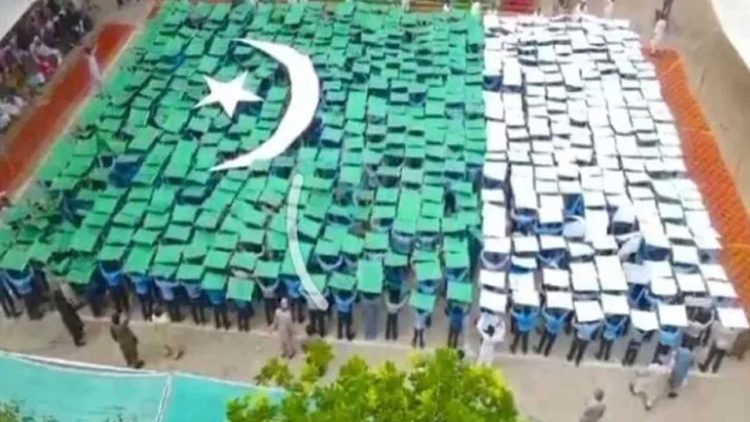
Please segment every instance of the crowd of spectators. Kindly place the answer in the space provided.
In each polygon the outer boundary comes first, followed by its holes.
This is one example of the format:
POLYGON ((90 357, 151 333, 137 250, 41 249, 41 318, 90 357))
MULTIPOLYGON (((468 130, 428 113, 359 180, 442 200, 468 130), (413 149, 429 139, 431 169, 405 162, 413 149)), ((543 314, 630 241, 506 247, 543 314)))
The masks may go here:
POLYGON ((68 0, 38 0, 0 41, 0 133, 4 132, 15 118, 20 115, 24 107, 40 90, 43 85, 48 82, 59 67, 64 56, 77 45, 92 28, 93 24, 89 14, 75 2, 68 0))

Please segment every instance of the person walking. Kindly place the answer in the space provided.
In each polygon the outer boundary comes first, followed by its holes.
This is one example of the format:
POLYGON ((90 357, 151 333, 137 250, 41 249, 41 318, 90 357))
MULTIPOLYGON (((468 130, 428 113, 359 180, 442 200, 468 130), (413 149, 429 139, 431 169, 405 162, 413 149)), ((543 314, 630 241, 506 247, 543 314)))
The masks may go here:
POLYGON ((688 375, 689 371, 695 363, 695 357, 692 351, 688 348, 680 346, 675 351, 672 358, 672 366, 668 382, 669 390, 668 398, 677 398, 679 389, 682 387, 688 375))
POLYGON ((409 298, 409 294, 404 292, 402 289, 391 289, 386 296, 387 319, 386 324, 386 339, 398 340, 398 318, 401 308, 405 305, 409 298))
POLYGON ((652 37, 649 44, 649 50, 651 55, 655 55, 660 48, 664 38, 667 24, 666 18, 663 12, 657 11, 657 20, 655 24, 652 37))
POLYGON ((652 363, 645 367, 641 367, 636 370, 635 377, 628 387, 632 395, 639 396, 646 411, 651 410, 657 401, 661 400, 667 390, 667 375, 670 371, 663 365, 652 363))
POLYGON ((598 322, 591 322, 589 323, 574 323, 574 327, 576 328, 576 337, 573 341, 567 357, 568 362, 575 358, 576 366, 579 366, 583 356, 589 343, 592 339, 602 323, 598 322))
POLYGON ((477 364, 482 365, 492 366, 496 348, 496 344, 504 342, 505 333, 506 329, 504 319, 500 318, 497 325, 490 325, 483 329, 479 328, 479 332, 482 340, 478 356, 477 364))
POLYGON ((88 46, 84 48, 84 55, 89 73, 89 75, 98 92, 101 91, 103 87, 103 77, 101 69, 99 65, 98 59, 96 57, 96 47, 93 48, 88 46))
POLYGON ((85 345, 84 336, 84 326, 76 310, 72 304, 68 302, 63 293, 60 289, 55 289, 53 293, 53 301, 55 306, 59 313, 63 323, 73 339, 76 346, 79 347, 85 345))
POLYGON ((293 358, 296 353, 296 346, 297 348, 295 329, 292 315, 289 309, 288 300, 282 297, 279 308, 275 312, 275 316, 272 328, 278 332, 281 347, 282 357, 290 359, 293 358))
POLYGON ((706 372, 710 366, 713 373, 716 373, 720 367, 724 357, 732 348, 738 336, 738 331, 732 329, 724 326, 718 319, 713 325, 714 340, 710 348, 705 361, 700 366, 701 372, 706 372))
POLYGON ((139 359, 137 347, 138 343, 138 339, 129 326, 130 314, 127 314, 123 320, 121 314, 117 312, 112 315, 110 329, 111 336, 115 342, 117 342, 128 366, 137 369, 143 367, 144 362, 139 359))
POLYGON ((662 4, 661 15, 665 18, 663 19, 667 19, 670 17, 672 8, 674 1, 675 0, 663 0, 663 6, 662 4))
POLYGON ((604 391, 600 388, 596 388, 593 393, 593 397, 587 401, 583 412, 578 422, 597 422, 602 420, 606 410, 606 405, 603 400, 604 398, 604 391))
POLYGON ((185 353, 184 345, 175 339, 170 325, 172 321, 169 317, 168 313, 163 311, 161 307, 157 306, 154 310, 152 317, 151 324, 154 330, 154 338, 161 343, 164 349, 165 357, 173 357, 175 360, 179 360, 185 353))

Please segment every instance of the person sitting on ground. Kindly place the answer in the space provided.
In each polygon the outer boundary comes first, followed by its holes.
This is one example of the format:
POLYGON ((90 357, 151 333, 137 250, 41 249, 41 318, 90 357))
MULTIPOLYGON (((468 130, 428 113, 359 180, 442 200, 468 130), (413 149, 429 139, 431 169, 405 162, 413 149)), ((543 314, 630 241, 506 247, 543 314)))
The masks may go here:
POLYGON ((600 388, 596 388, 594 391, 593 397, 588 401, 582 415, 579 420, 579 422, 596 422, 601 421, 606 411, 606 406, 603 401, 604 397, 604 391, 600 388))
POLYGON ((642 367, 636 370, 635 377, 630 383, 629 388, 631 394, 639 396, 646 411, 651 410, 656 403, 662 398, 667 389, 667 376, 669 369, 663 365, 652 363, 645 367, 642 367))

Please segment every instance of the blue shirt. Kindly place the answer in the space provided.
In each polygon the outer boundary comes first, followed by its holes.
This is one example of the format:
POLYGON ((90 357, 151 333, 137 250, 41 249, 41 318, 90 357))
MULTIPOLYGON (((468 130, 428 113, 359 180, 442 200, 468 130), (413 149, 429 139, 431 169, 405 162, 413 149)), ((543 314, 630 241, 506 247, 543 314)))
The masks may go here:
POLYGON ((355 299, 355 295, 353 294, 347 298, 343 298, 338 294, 334 294, 334 298, 336 303, 337 311, 340 313, 351 313, 352 311, 353 303, 355 299))
POLYGON ((599 322, 592 323, 579 323, 575 324, 577 331, 577 338, 581 340, 587 341, 591 340, 594 334, 600 326, 602 324, 599 322))
POLYGON ((695 360, 693 353, 688 349, 683 347, 679 347, 676 352, 674 365, 672 369, 674 376, 677 380, 683 380, 687 375, 689 371, 694 364, 695 360))
POLYGON ((174 300, 174 293, 173 289, 177 287, 178 283, 175 281, 155 279, 155 283, 159 289, 162 297, 164 301, 170 302, 174 300))
POLYGON ((201 287, 200 283, 196 282, 190 283, 184 282, 186 283, 182 283, 182 285, 185 289, 189 298, 192 299, 199 299, 201 296, 201 287))
POLYGON ((131 278, 134 284, 135 290, 137 295, 147 295, 152 282, 151 278, 146 276, 132 275, 131 278))
POLYGON ((463 328, 464 316, 464 312, 463 308, 456 306, 451 309, 449 317, 450 328, 456 330, 460 330, 463 328))
POLYGON ((626 321, 625 317, 620 316, 618 317, 611 317, 605 320, 604 329, 602 335, 605 340, 613 340, 617 338, 621 333, 626 321))
POLYGON ((521 333, 525 333, 531 331, 536 325, 537 316, 539 311, 535 309, 523 311, 512 310, 512 315, 515 319, 517 328, 521 333))
POLYGON ((668 329, 660 329, 660 334, 659 343, 670 347, 674 347, 678 345, 681 338, 681 332, 678 328, 668 329))
POLYGON ((420 310, 416 310, 415 312, 413 325, 415 330, 422 330, 426 328, 426 322, 428 317, 428 313, 420 310))
POLYGON ((211 304, 215 306, 222 305, 226 302, 226 294, 224 290, 206 290, 206 293, 211 304))
POLYGON ((545 325, 546 331, 550 334, 556 335, 561 331, 564 326, 564 322, 569 312, 557 312, 553 311, 549 312, 544 310, 545 325))
POLYGON ((297 299, 301 297, 301 281, 297 279, 286 279, 286 277, 283 281, 287 289, 287 293, 291 299, 297 299))
POLYGON ((7 272, 3 272, 4 276, 8 283, 13 285, 19 295, 24 295, 32 293, 32 284, 31 282, 33 274, 32 272, 27 270, 28 273, 20 275, 19 278, 14 278, 7 272))
POLYGON ((109 287, 116 287, 122 285, 122 280, 123 276, 122 269, 118 268, 111 272, 106 271, 102 263, 99 263, 99 268, 100 272, 105 279, 109 287))

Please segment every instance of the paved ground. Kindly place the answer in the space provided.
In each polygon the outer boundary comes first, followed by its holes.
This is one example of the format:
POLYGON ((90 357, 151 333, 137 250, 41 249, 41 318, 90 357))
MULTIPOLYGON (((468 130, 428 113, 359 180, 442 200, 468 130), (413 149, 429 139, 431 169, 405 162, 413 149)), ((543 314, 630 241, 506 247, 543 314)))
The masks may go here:
MULTIPOLYGON (((592 389, 598 386, 605 389, 609 408, 606 421, 746 421, 750 412, 750 402, 743 400, 750 387, 750 365, 729 361, 718 376, 701 376, 692 378, 679 399, 664 402, 647 414, 627 391, 627 383, 633 374, 615 363, 603 364, 588 358, 579 369, 565 362, 564 355, 570 343, 561 341, 552 357, 546 359, 535 356, 510 355, 505 345, 496 361, 513 387, 519 406, 536 420, 545 422, 574 421, 592 389)), ((717 27, 709 1, 676 2, 667 41, 683 53, 692 82, 719 137, 726 160, 744 186, 746 204, 750 202, 750 168, 741 164, 750 151, 750 143, 744 142, 746 135, 750 134, 750 119, 742 119, 741 109, 750 99, 750 82, 746 69, 717 27)), ((147 326, 137 321, 133 325, 141 338, 141 352, 150 369, 175 369, 235 380, 250 381, 265 361, 276 354, 278 349, 275 339, 263 326, 259 317, 254 317, 251 333, 223 332, 186 325, 176 329, 187 344, 188 354, 178 363, 161 358, 159 345, 151 337, 147 326)), ((56 315, 51 315, 40 322, 0 320, 0 349, 103 364, 122 365, 122 357, 108 335, 106 323, 91 321, 87 324, 88 345, 75 349, 56 315)), ((413 352, 408 343, 408 318, 402 322, 402 340, 395 344, 361 341, 336 343, 336 366, 354 354, 362 355, 375 365, 388 359, 405 366, 413 352)), ((661 0, 630 0, 617 2, 616 16, 631 19, 636 30, 647 38, 651 31, 653 10, 661 0)), ((115 0, 101 0, 101 17, 136 21, 146 14, 145 0, 121 11, 113 11, 115 0)), ((429 345, 444 345, 446 331, 444 318, 438 317, 427 339, 429 345)), ((602 0, 590 0, 592 12, 598 13, 602 0)), ((613 362, 622 356, 622 343, 613 350, 613 362)), ((651 348, 642 350, 641 357, 644 363, 653 353, 651 348)), ((475 349, 476 340, 472 332, 468 342, 475 349)), ((551 0, 543 0, 547 11, 551 0)), ((296 359, 292 366, 300 366, 300 359, 296 359)))
MULTIPOLYGON (((750 413, 750 402, 743 400, 750 386, 750 365, 729 360, 718 375, 694 375, 678 399, 665 401, 647 414, 626 389, 633 373, 614 362, 622 356, 622 349, 613 350, 613 363, 601 363, 592 359, 593 350, 579 368, 564 361, 568 343, 560 342, 550 358, 543 358, 531 353, 527 355, 510 355, 505 344, 499 347, 496 363, 509 380, 521 409, 539 421, 552 422, 574 420, 592 389, 598 386, 606 391, 609 410, 607 421, 714 421, 718 415, 723 422, 745 421, 750 413)), ((150 369, 187 371, 227 379, 250 382, 265 362, 279 352, 275 336, 268 331, 260 317, 256 316, 251 322, 251 333, 241 333, 232 328, 227 332, 214 330, 211 326, 196 328, 191 322, 174 327, 174 334, 186 344, 187 354, 178 362, 162 358, 160 347, 148 325, 134 320, 133 327, 140 339, 141 354, 150 369)), ((109 337, 106 321, 87 318, 87 346, 75 348, 56 314, 49 314, 42 322, 0 320, 0 349, 59 358, 103 364, 122 365, 123 361, 118 348, 109 337)), ((403 321, 402 334, 399 343, 388 343, 381 339, 372 342, 360 340, 350 342, 334 340, 336 357, 332 371, 354 354, 361 355, 374 365, 390 360, 404 367, 415 352, 408 344, 408 321, 403 321)), ((437 317, 427 339, 428 346, 444 345, 446 331, 444 318, 437 317)), ((476 335, 472 332, 468 337, 469 349, 476 350, 476 335)), ((651 349, 642 351, 641 358, 645 362, 651 355, 651 349)), ((301 358, 292 361, 292 368, 301 366, 301 358)))

